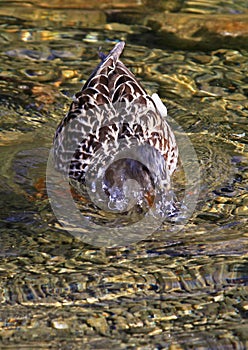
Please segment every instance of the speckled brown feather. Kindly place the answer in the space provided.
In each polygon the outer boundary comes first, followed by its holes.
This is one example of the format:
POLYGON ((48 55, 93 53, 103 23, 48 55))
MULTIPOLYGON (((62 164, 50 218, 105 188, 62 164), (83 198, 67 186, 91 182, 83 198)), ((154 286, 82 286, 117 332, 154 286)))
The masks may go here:
MULTIPOLYGON (((175 138, 170 128, 160 110, 160 106, 157 106, 156 100, 149 96, 137 81, 135 77, 119 59, 125 44, 124 42, 119 42, 108 55, 103 57, 102 61, 99 65, 93 72, 83 87, 81 91, 76 94, 69 111, 58 127, 54 138, 55 160, 57 168, 64 171, 69 171, 69 176, 74 179, 83 182, 88 165, 92 161, 98 161, 94 157, 96 151, 108 142, 120 139, 134 137, 138 139, 140 143, 147 143, 159 150, 167 162, 169 174, 172 174, 176 167, 178 154, 175 138), (126 122, 116 123, 116 110, 116 106, 123 108, 126 112, 128 117, 126 122), (73 137, 76 143, 75 151, 68 150, 68 144, 73 137), (137 105, 145 109, 138 113, 137 105), (68 160, 70 164, 68 168, 68 160), (130 118, 132 111, 131 121, 130 118)), ((159 104, 163 104, 160 100, 159 104)))

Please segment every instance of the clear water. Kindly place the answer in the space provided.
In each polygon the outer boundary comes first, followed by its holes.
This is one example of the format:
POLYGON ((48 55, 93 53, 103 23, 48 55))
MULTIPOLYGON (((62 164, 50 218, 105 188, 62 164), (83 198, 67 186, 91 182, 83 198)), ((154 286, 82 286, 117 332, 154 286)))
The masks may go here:
MULTIPOLYGON (((67 6, 56 1, 48 3, 0 2, 1 73, 0 169, 0 348, 111 349, 244 349, 248 348, 247 297, 248 265, 247 260, 248 241, 247 218, 248 213, 247 168, 247 65, 248 53, 242 45, 234 49, 221 47, 205 51, 163 47, 151 43, 148 30, 137 14, 149 11, 149 4, 143 9, 129 2, 118 2, 120 10, 111 12, 109 3, 101 1, 102 11, 94 1, 90 5, 81 1, 67 6), (194 212, 187 222, 168 220, 154 232, 144 225, 142 240, 123 247, 108 249, 87 244, 64 231, 54 215, 45 191, 46 165, 55 129, 68 108, 72 96, 82 85, 98 62, 97 52, 100 45, 106 53, 119 38, 127 42, 123 59, 150 93, 157 92, 167 107, 172 123, 180 126, 193 145, 200 165, 200 192, 194 212)), ((184 2, 175 10, 186 16, 191 13, 230 15, 234 13, 247 14, 247 4, 243 1, 209 2, 184 2)), ((94 207, 86 202, 80 204, 84 216, 103 221, 107 220, 105 211, 96 212, 94 207)), ((185 173, 180 166, 173 180, 178 197, 185 196, 185 173)), ((187 191, 187 204, 195 193, 187 191)), ((184 161, 190 167, 191 158, 184 161)), ((183 134, 178 129, 177 138, 183 134)))

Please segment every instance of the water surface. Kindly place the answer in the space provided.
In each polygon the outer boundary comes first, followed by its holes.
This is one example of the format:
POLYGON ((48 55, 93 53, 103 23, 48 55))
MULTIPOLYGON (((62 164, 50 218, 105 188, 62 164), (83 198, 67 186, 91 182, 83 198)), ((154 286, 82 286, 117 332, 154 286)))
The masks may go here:
MULTIPOLYGON (((62 8, 58 2, 37 4, 18 2, 1 2, 0 9, 1 71, 0 176, 0 347, 6 349, 16 348, 111 349, 244 349, 248 347, 247 298, 248 264, 247 258, 248 240, 247 219, 248 209, 247 171, 248 53, 243 47, 229 48, 221 46, 217 49, 202 51, 168 47, 164 44, 151 47, 150 34, 143 23, 136 24, 138 14, 145 10, 127 2, 115 13, 108 4, 101 10, 92 2, 93 10, 76 2, 74 7, 62 8), (200 194, 195 212, 182 230, 173 232, 173 226, 165 222, 161 228, 138 243, 126 247, 107 249, 87 245, 62 230, 53 213, 46 195, 44 183, 47 159, 56 127, 68 108, 72 96, 82 85, 98 62, 97 50, 101 46, 106 53, 117 40, 127 40, 123 60, 150 93, 157 92, 167 107, 170 115, 182 128, 193 144, 199 161, 201 174, 200 194), (120 14, 128 10, 129 16, 124 24, 120 14)), ((186 16, 190 13, 217 14, 247 13, 246 1, 230 1, 225 6, 217 1, 201 2, 183 2, 183 7, 175 1, 173 10, 186 16)), ((184 180, 178 170, 174 181, 179 192, 184 180)), ((91 207, 86 206, 85 211, 92 215, 91 207)))

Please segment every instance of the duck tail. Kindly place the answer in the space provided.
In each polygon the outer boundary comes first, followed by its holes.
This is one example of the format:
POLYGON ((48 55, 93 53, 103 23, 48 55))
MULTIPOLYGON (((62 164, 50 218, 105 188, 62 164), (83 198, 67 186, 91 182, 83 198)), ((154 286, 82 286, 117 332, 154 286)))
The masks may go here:
POLYGON ((114 59, 115 63, 118 60, 122 53, 125 45, 125 42, 123 41, 119 41, 115 46, 107 55, 105 54, 101 51, 101 47, 99 47, 98 55, 101 60, 101 64, 106 61, 110 57, 114 59))

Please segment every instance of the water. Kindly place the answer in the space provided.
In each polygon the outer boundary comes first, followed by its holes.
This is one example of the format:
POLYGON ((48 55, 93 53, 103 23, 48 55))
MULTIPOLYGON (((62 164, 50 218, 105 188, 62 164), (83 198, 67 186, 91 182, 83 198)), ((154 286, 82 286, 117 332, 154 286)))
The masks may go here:
MULTIPOLYGON (((2 2, 0 6, 1 76, 0 162, 1 166, 0 181, 0 348, 112 349, 244 349, 248 347, 247 298, 248 267, 247 262, 247 207, 248 203, 247 186, 247 65, 248 53, 241 41, 237 47, 218 47, 213 43, 214 50, 168 48, 165 44, 151 45, 149 30, 141 20, 143 11, 148 12, 149 7, 141 8, 135 3, 122 2, 123 9, 115 11, 97 9, 97 4, 74 3, 74 8, 62 8, 58 1, 40 5, 22 2, 2 2), (56 127, 66 112, 74 93, 78 91, 98 62, 97 51, 102 45, 102 51, 107 52, 119 38, 128 42, 123 59, 150 93, 158 93, 167 107, 172 125, 181 127, 194 146, 200 166, 201 180, 199 197, 192 217, 186 223, 167 221, 152 234, 144 228, 144 239, 129 246, 109 249, 89 245, 64 231, 56 220, 46 195, 45 186, 46 165, 56 127)), ((227 15, 248 13, 245 1, 229 1, 224 4, 211 0, 207 2, 170 2, 181 15, 195 13, 227 15)), ((185 174, 180 167, 173 180, 178 196, 184 196, 185 174)), ((81 207, 86 216, 104 221, 107 215, 86 203, 81 207)), ((175 133, 179 139, 182 134, 178 129, 175 133)), ((189 202, 193 193, 187 191, 189 202)), ((154 42, 159 38, 153 32, 154 42)), ((165 2, 159 2, 160 6, 167 6, 165 2)), ((190 165, 190 158, 184 161, 190 165)))

